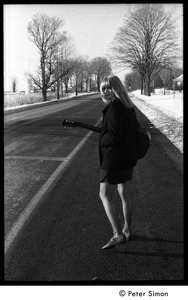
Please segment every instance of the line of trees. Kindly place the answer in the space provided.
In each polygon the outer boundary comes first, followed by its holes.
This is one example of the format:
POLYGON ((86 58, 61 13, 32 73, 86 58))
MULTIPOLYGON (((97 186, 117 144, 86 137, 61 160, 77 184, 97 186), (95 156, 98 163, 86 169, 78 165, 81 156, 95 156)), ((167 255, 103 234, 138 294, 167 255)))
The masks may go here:
POLYGON ((35 74, 27 73, 28 80, 30 85, 42 91, 43 99, 45 102, 47 99, 47 90, 56 87, 57 99, 59 99, 63 92, 63 84, 65 87, 67 93, 69 79, 74 80, 76 96, 78 92, 78 87, 79 85, 82 92, 83 88, 83 85, 86 85, 89 92, 92 88, 92 84, 96 79, 97 85, 97 90, 99 91, 100 82, 103 77, 109 75, 111 72, 111 67, 110 63, 106 58, 98 57, 90 61, 86 58, 82 57, 76 57, 72 39, 69 37, 65 31, 60 32, 64 22, 60 19, 55 17, 50 17, 44 14, 39 14, 34 16, 32 21, 29 23, 27 28, 30 40, 37 46, 40 56, 40 64, 35 74))
POLYGON ((135 71, 140 75, 141 87, 141 93, 150 96, 152 84, 158 73, 166 73, 175 68, 175 64, 182 58, 181 53, 178 46, 175 26, 171 17, 171 15, 164 12, 162 5, 158 4, 143 4, 141 7, 131 12, 128 18, 124 20, 124 24, 118 31, 114 39, 114 42, 111 48, 112 53, 111 58, 116 65, 126 69, 128 67, 135 71))
MULTIPOLYGON (((174 89, 180 89, 180 87, 176 84, 174 88, 173 83, 173 79, 178 77, 183 74, 183 69, 181 68, 176 67, 173 69, 163 69, 157 74, 153 80, 153 81, 150 86, 150 91, 153 93, 155 93, 155 88, 163 88, 164 90, 164 95, 166 92, 166 90, 174 89)), ((130 91, 141 89, 141 81, 140 74, 135 70, 131 72, 126 74, 124 78, 125 83, 129 90, 130 91)), ((182 90, 182 85, 181 88, 182 90)))
POLYGON ((175 73, 177 63, 182 59, 182 54, 179 48, 178 43, 175 26, 170 14, 165 13, 162 4, 143 4, 129 14, 115 36, 111 50, 111 54, 108 59, 104 57, 97 57, 92 60, 82 57, 77 57, 75 53, 73 41, 64 30, 62 32, 63 21, 59 18, 47 16, 43 14, 35 15, 27 28, 31 41, 37 46, 40 56, 40 64, 35 74, 27 74, 29 80, 31 85, 42 91, 43 99, 46 102, 48 89, 55 89, 57 93, 57 100, 63 95, 63 84, 67 92, 68 86, 68 82, 72 81, 77 95, 78 89, 82 90, 86 87, 88 91, 92 90, 95 85, 98 92, 100 84, 102 78, 110 74, 112 71, 111 63, 126 69, 127 67, 132 69, 135 77, 140 77, 141 93, 150 96, 152 90, 154 86, 153 83, 160 77, 166 87, 168 79, 176 77, 175 73))

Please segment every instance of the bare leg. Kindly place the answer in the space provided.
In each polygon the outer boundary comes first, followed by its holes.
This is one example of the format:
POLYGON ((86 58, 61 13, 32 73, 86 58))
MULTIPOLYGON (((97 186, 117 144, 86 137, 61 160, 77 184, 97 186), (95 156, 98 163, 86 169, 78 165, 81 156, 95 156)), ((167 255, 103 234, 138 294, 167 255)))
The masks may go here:
POLYGON ((111 198, 111 188, 112 188, 110 184, 106 182, 102 182, 101 184, 100 182, 100 191, 99 195, 101 199, 107 216, 109 220, 112 227, 114 236, 122 234, 122 231, 120 226, 118 220, 116 209, 112 199, 111 198))
POLYGON ((129 239, 131 226, 132 208, 132 201, 130 193, 129 184, 130 183, 126 182, 124 183, 118 184, 118 192, 120 196, 122 202, 122 206, 124 219, 124 225, 122 230, 125 235, 127 239, 129 239))

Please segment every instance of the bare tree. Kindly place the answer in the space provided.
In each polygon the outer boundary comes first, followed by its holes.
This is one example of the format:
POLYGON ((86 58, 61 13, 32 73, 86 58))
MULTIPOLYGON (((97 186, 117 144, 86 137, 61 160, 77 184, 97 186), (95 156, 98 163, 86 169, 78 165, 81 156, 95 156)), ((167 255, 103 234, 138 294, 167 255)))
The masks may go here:
POLYGON ((80 89, 82 90, 83 77, 83 73, 86 65, 86 62, 84 58, 82 57, 77 57, 76 60, 76 65, 74 69, 74 73, 75 85, 75 93, 77 96, 78 92, 78 88, 80 84, 80 89))
MULTIPOLYGON (((61 48, 60 60, 61 66, 60 64, 61 69, 60 72, 64 74, 65 74, 60 80, 61 82, 62 87, 64 83, 67 94, 68 91, 68 83, 70 79, 73 74, 75 66, 75 50, 73 42, 73 41, 69 36, 61 48)), ((61 90, 63 92, 63 86, 61 90)), ((62 93, 62 97, 63 95, 62 93)))
POLYGON ((88 58, 83 57, 80 64, 80 83, 79 81, 80 86, 80 90, 82 93, 84 89, 86 90, 88 88, 87 83, 88 85, 89 71, 89 63, 87 59, 88 58))
POLYGON ((63 21, 58 18, 54 17, 50 17, 44 14, 40 14, 34 16, 32 21, 29 23, 27 28, 31 41, 35 43, 39 51, 40 57, 40 65, 35 75, 29 73, 28 76, 31 80, 33 84, 42 90, 43 100, 46 101, 47 97, 47 89, 49 88, 63 76, 66 74, 64 73, 60 73, 58 68, 58 74, 57 71, 57 62, 54 57, 57 57, 58 50, 58 46, 61 46, 66 40, 66 36, 65 32, 61 33, 60 34, 59 30, 63 24, 63 21), (54 76, 56 70, 57 76, 54 76))
POLYGON ((67 90, 68 82, 73 73, 76 66, 75 53, 74 47, 72 41, 71 37, 67 37, 59 47, 57 52, 54 56, 54 60, 56 64, 55 67, 55 71, 54 78, 58 80, 56 82, 57 92, 57 99, 59 99, 60 95, 60 89, 61 91, 61 98, 63 95, 63 84, 65 84, 67 90))
POLYGON ((124 20, 124 24, 117 33, 114 40, 114 45, 111 49, 113 53, 112 60, 118 65, 126 67, 130 67, 136 70, 140 73, 142 85, 141 88, 142 93, 144 89, 144 94, 150 96, 150 84, 158 72, 163 68, 167 68, 178 58, 177 53, 177 45, 175 41, 175 28, 171 18, 170 14, 166 14, 160 4, 144 4, 142 7, 130 13, 130 17, 124 20))
POLYGON ((90 65, 91 72, 97 76, 97 88, 99 92, 100 90, 100 85, 101 81, 104 77, 109 75, 111 72, 112 71, 110 62, 105 58, 101 57, 95 57, 91 62, 91 67, 90 65))
POLYGON ((16 77, 13 76, 11 80, 12 91, 15 92, 16 92, 17 86, 17 81, 16 77))
POLYGON ((166 89, 169 84, 170 79, 171 81, 170 73, 171 69, 168 69, 164 68, 160 70, 159 75, 163 83, 164 89, 164 94, 166 94, 166 89))

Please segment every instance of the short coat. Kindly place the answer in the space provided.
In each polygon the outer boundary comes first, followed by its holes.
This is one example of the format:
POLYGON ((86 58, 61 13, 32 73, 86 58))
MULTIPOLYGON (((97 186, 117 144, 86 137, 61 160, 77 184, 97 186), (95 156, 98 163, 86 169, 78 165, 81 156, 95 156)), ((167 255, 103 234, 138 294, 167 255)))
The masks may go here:
POLYGON ((108 104, 102 111, 103 115, 102 127, 99 140, 99 146, 100 168, 104 170, 123 170, 128 169, 135 166, 137 162, 138 133, 138 124, 136 115, 134 107, 129 109, 125 107, 123 103, 117 98, 108 104))

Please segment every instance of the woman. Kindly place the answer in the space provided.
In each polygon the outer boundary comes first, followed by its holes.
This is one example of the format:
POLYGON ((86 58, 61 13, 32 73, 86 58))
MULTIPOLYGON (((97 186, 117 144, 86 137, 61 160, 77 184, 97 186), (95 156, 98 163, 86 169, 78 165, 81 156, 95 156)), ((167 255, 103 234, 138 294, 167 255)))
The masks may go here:
POLYGON ((102 201, 105 211, 113 230, 113 236, 110 240, 102 249, 107 249, 124 242, 130 239, 131 216, 132 212, 132 202, 128 191, 129 189, 129 182, 133 177, 133 168, 137 162, 138 125, 133 103, 130 99, 126 90, 119 78, 111 75, 103 80, 100 86, 101 97, 105 105, 103 112, 103 117, 102 128, 99 141, 100 171, 100 191, 99 195, 102 201), (121 229, 111 194, 112 188, 115 184, 117 186, 117 190, 121 199, 124 219, 124 224, 123 229, 121 229))

